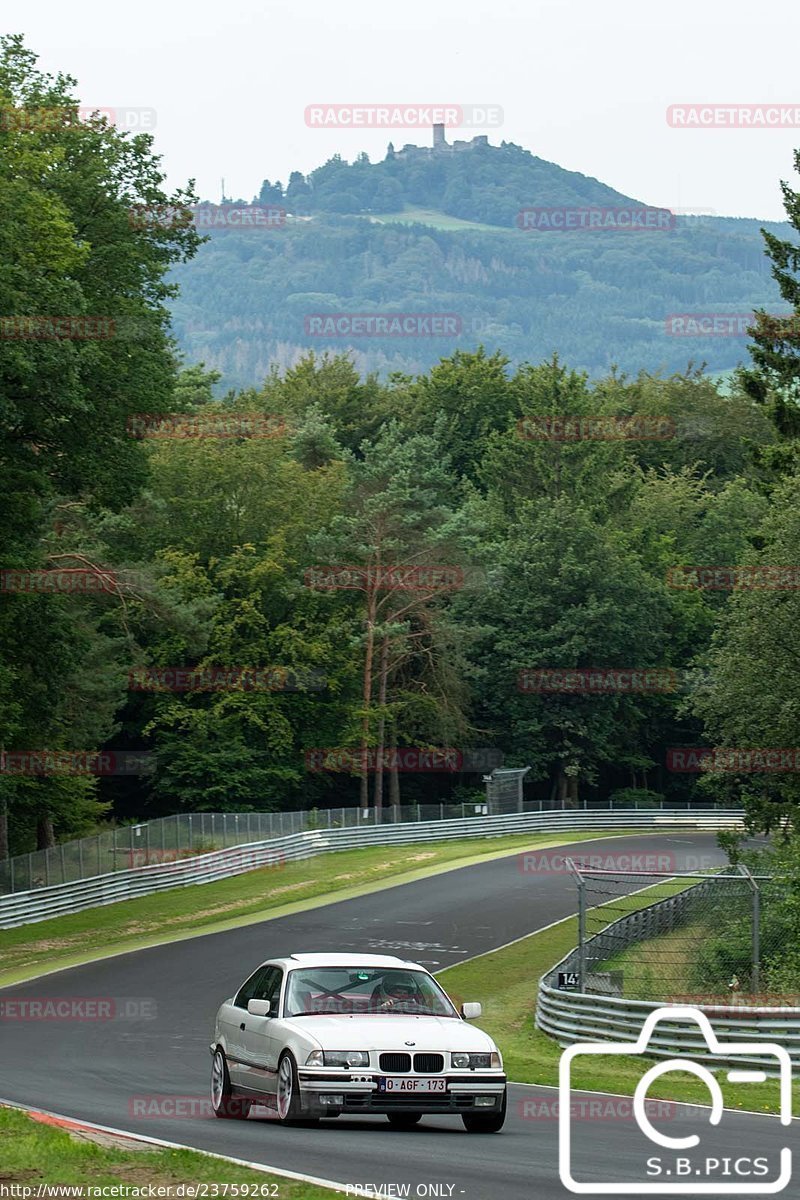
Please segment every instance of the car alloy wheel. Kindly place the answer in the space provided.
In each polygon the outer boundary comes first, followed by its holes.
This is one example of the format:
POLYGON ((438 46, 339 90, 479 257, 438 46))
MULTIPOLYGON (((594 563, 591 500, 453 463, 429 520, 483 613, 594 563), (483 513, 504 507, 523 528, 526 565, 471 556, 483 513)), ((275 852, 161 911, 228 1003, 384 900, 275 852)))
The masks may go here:
POLYGON ((281 1059, 278 1072, 277 1095, 277 1111, 281 1120, 288 1120, 293 1116, 294 1084, 294 1073, 292 1061, 289 1055, 285 1054, 281 1059))
POLYGON ((286 1051, 281 1057, 278 1065, 277 1088, 275 1101, 277 1117, 280 1123, 301 1126, 316 1126, 321 1118, 317 1116, 303 1116, 297 1071, 295 1061, 290 1052, 286 1051))
POLYGON ((212 1109, 216 1117, 223 1119, 246 1119, 249 1114, 251 1106, 251 1101, 233 1095, 230 1078, 223 1050, 217 1049, 214 1054, 212 1066, 211 1093, 212 1109))

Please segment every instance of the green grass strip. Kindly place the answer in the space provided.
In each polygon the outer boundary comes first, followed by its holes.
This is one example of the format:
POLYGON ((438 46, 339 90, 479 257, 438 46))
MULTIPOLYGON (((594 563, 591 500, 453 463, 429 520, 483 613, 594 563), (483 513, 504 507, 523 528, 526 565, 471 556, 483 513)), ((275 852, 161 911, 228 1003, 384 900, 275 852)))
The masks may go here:
MULTIPOLYGON (((188 1150, 159 1149, 143 1145, 135 1149, 111 1147, 77 1137, 62 1129, 43 1124, 16 1110, 0 1107, 0 1179, 11 1196, 10 1186, 31 1187, 34 1197, 39 1184, 96 1188, 124 1185, 128 1187, 176 1187, 181 1184, 212 1184, 247 1185, 250 1196, 278 1198, 284 1200, 330 1200, 331 1190, 315 1185, 249 1169, 188 1150)), ((210 1187, 206 1195, 213 1196, 214 1192, 210 1187)))

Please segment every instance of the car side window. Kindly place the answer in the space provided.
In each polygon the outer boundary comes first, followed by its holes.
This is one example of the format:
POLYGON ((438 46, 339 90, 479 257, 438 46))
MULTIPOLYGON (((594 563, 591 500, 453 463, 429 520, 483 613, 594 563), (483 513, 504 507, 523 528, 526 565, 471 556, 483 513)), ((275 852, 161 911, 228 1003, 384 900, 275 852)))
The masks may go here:
POLYGON ((260 967, 254 973, 241 987, 234 1001, 235 1006, 246 1010, 249 1000, 256 998, 262 998, 262 989, 265 979, 277 968, 271 967, 260 967))
POLYGON ((283 973, 281 969, 277 967, 271 967, 261 984, 261 990, 255 998, 268 1000, 272 1006, 273 1011, 277 1012, 277 1006, 279 1001, 283 977, 283 973))

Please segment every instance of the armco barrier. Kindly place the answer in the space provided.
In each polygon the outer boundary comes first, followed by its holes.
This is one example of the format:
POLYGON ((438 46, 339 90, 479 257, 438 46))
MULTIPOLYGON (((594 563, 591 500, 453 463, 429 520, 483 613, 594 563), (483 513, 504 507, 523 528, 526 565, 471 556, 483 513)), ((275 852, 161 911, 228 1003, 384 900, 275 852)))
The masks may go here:
MULTIPOLYGON (((576 948, 543 976, 539 984, 535 1025, 565 1046, 578 1042, 613 1041, 636 1041, 649 1014, 665 1006, 663 1002, 634 1000, 604 994, 561 990, 554 986, 559 972, 577 970, 578 952, 576 948)), ((753 1007, 696 1004, 691 1006, 705 1013, 720 1041, 775 1042, 789 1050, 794 1069, 800 1066, 800 1007, 753 1007)), ((674 910, 682 905, 691 906, 708 885, 701 883, 686 891, 620 918, 585 943, 587 971, 594 962, 604 962, 609 948, 618 948, 622 941, 632 942, 655 935, 669 927, 674 910), (612 942, 609 930, 616 931, 612 942)), ((771 1073, 776 1067, 774 1056, 727 1057, 711 1054, 698 1026, 692 1022, 659 1021, 649 1042, 647 1054, 657 1058, 689 1057, 720 1066, 739 1064, 761 1067, 771 1073)))
POLYGON ((261 867, 276 866, 328 852, 379 845, 389 846, 452 839, 484 838, 524 832, 599 831, 617 828, 650 830, 678 826, 691 829, 718 830, 740 825, 743 813, 738 810, 665 810, 622 809, 609 811, 559 810, 312 831, 252 843, 168 863, 146 866, 0 897, 0 930, 168 889, 222 879, 261 867))

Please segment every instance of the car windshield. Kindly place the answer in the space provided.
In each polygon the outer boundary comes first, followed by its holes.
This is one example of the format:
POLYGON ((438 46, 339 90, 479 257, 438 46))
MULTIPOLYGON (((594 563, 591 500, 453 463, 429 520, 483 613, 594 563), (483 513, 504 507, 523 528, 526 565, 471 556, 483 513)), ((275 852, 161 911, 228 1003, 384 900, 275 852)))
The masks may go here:
POLYGON ((435 981, 426 972, 402 969, 355 965, 351 967, 328 967, 296 968, 289 973, 285 1004, 285 1015, 289 1017, 319 1014, 382 1014, 425 1015, 458 1018, 458 1013, 435 981))

